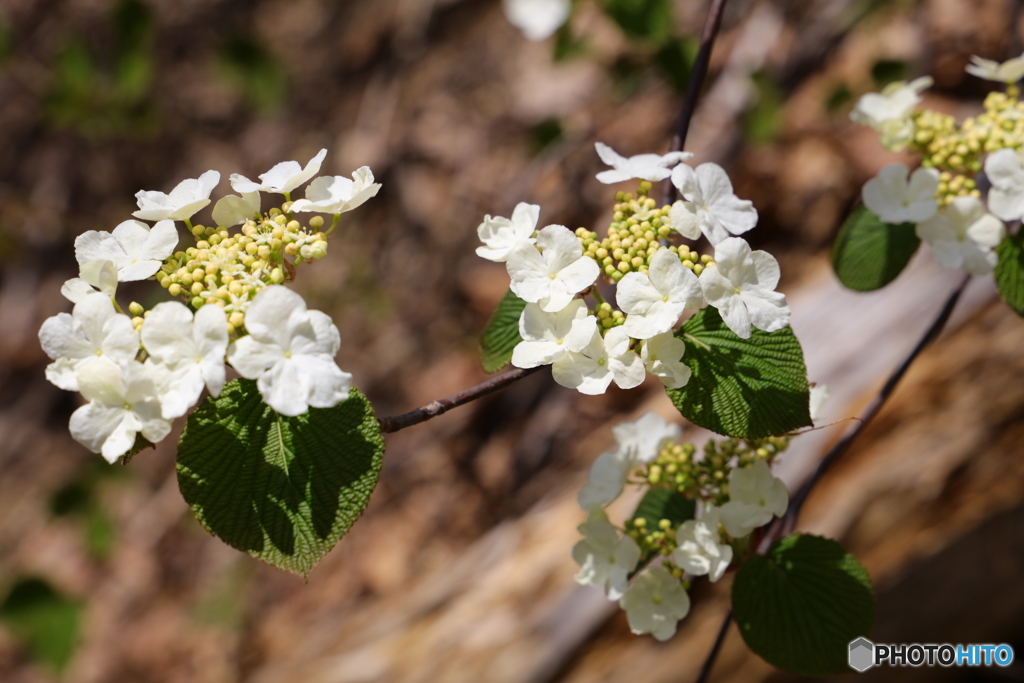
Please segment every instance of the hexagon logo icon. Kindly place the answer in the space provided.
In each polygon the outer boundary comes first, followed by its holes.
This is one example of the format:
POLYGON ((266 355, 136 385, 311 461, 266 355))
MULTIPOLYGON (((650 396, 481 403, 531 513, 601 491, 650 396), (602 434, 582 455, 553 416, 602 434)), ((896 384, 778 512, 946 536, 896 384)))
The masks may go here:
POLYGON ((865 638, 861 637, 849 643, 849 652, 848 659, 850 668, 862 673, 874 665, 873 658, 874 644, 865 638))

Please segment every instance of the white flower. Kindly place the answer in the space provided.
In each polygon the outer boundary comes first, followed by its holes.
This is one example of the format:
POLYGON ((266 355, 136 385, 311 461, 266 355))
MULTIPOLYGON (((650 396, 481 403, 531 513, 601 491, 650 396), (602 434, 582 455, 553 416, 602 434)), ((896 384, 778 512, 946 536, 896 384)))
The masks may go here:
POLYGON ((90 403, 77 409, 70 418, 70 430, 72 437, 90 450, 101 454, 111 464, 132 447, 139 432, 152 443, 158 442, 169 433, 172 424, 161 417, 161 409, 156 386, 149 372, 142 363, 133 360, 116 363, 107 358, 94 358, 83 364, 78 371, 78 388, 90 403))
POLYGON ((116 312, 110 299, 106 294, 94 293, 79 301, 75 306, 72 314, 62 313, 47 319, 40 328, 39 335, 41 345, 45 353, 55 361, 46 368, 46 378, 59 388, 71 391, 79 391, 76 371, 84 362, 97 357, 106 357, 115 362, 134 360, 139 350, 139 335, 128 316, 116 312))
POLYGON ((683 266, 678 255, 666 248, 657 251, 651 260, 648 273, 630 272, 621 279, 616 288, 616 300, 619 306, 627 315, 623 326, 630 337, 637 339, 648 339, 672 329, 685 309, 699 309, 704 303, 702 288, 698 279, 691 270, 683 266))
POLYGON ((102 293, 112 298, 115 296, 118 281, 117 270, 111 261, 104 259, 96 259, 80 264, 80 276, 66 281, 61 289, 61 293, 69 300, 74 303, 78 303, 88 296, 97 292, 102 293))
POLYGON ((711 582, 716 582, 724 573, 732 560, 733 550, 730 545, 720 543, 719 525, 720 521, 720 509, 710 505, 698 520, 690 520, 682 523, 677 530, 676 535, 677 546, 672 557, 675 564, 690 574, 697 576, 708 575, 711 582))
POLYGON ((720 508, 720 521, 729 535, 738 538, 745 536, 755 529, 768 523, 776 515, 780 516, 785 513, 789 501, 787 489, 781 480, 771 475, 767 462, 763 460, 756 460, 752 466, 733 470, 729 477, 729 501, 720 508))
POLYGON ((536 304, 527 304, 520 317, 519 325, 520 335, 523 340, 514 348, 511 363, 518 368, 529 368, 550 364, 564 357, 568 352, 581 350, 590 342, 597 327, 596 317, 588 315, 587 308, 582 300, 574 299, 563 309, 554 313, 546 313, 536 304))
POLYGON ((533 244, 536 240, 532 239, 539 217, 540 206, 521 202, 515 207, 511 219, 487 215, 477 229, 479 238, 485 245, 476 249, 477 256, 497 262, 505 262, 511 250, 522 243, 533 244))
POLYGON ((607 516, 599 506, 589 509, 587 522, 579 526, 579 531, 586 537, 573 546, 572 555, 581 568, 574 578, 580 585, 591 585, 603 588, 609 600, 618 600, 626 590, 628 574, 636 567, 642 553, 636 542, 628 535, 620 535, 616 528, 608 522, 607 516))
POLYGON ((257 380, 257 386, 265 402, 279 414, 296 417, 311 408, 330 408, 347 399, 351 384, 351 375, 340 370, 333 360, 340 346, 340 334, 327 315, 319 311, 308 311, 305 302, 298 294, 282 286, 272 285, 258 293, 246 311, 245 326, 250 335, 237 339, 228 349, 227 360, 243 377, 257 380))
POLYGON ((690 607, 690 600, 679 580, 675 579, 663 566, 652 566, 640 573, 626 591, 619 603, 621 608, 627 611, 627 617, 631 632, 637 635, 651 633, 658 641, 666 641, 675 634, 678 622, 688 614, 690 607))
POLYGON ((692 373, 689 367, 681 361, 685 351, 685 343, 670 332, 666 332, 646 340, 642 346, 640 356, 649 373, 659 378, 666 387, 674 389, 680 389, 688 383, 692 373))
POLYGON ((985 173, 992 185, 988 195, 988 206, 992 213, 1002 220, 1009 221, 1024 218, 1024 170, 1019 152, 1009 147, 992 152, 986 159, 984 167, 985 173))
POLYGON ((508 253, 506 267, 511 279, 510 287, 519 298, 531 303, 538 303, 545 312, 556 312, 568 305, 574 295, 594 283, 600 272, 597 262, 583 254, 582 244, 565 226, 549 225, 540 231, 535 245, 522 242, 508 253))
POLYGON ((139 219, 152 221, 175 220, 187 220, 210 203, 210 194, 220 180, 220 173, 212 169, 204 173, 197 179, 187 179, 182 181, 168 194, 157 191, 140 191, 135 194, 139 209, 131 214, 139 219))
POLYGON ((884 222, 895 224, 908 222, 919 223, 935 215, 938 209, 936 194, 939 183, 939 172, 933 168, 919 168, 911 174, 908 183, 908 168, 903 164, 892 164, 882 169, 877 176, 866 182, 862 189, 862 196, 865 206, 884 222))
POLYGON ((821 384, 810 387, 809 408, 809 416, 814 423, 820 415, 829 397, 830 393, 827 385, 821 384))
POLYGON ((248 219, 256 217, 261 208, 261 196, 259 192, 250 192, 240 195, 227 195, 221 198, 214 207, 212 214, 214 222, 220 227, 229 227, 243 223, 248 219))
POLYGON ((1002 63, 982 58, 975 55, 971 56, 971 63, 965 67, 965 71, 970 74, 982 79, 1010 84, 1014 84, 1024 76, 1024 54, 1002 63))
POLYGON ((266 172, 259 176, 261 183, 257 183, 239 174, 233 174, 229 177, 234 190, 239 193, 264 192, 287 194, 317 174, 327 153, 327 149, 321 149, 307 164, 304 169, 297 161, 287 161, 279 163, 266 172))
POLYGON ((629 454, 620 449, 614 452, 607 452, 600 455, 593 463, 588 473, 588 481, 580 491, 577 498, 581 508, 585 509, 610 503, 617 499, 622 492, 629 473, 635 464, 629 454))
POLYGON ((921 100, 920 93, 932 85, 933 79, 929 77, 922 77, 908 83, 900 81, 889 84, 881 93, 867 93, 859 99, 850 115, 852 121, 868 126, 882 133, 882 145, 893 151, 899 151, 909 143, 914 131, 914 127, 911 115, 914 109, 921 100))
POLYGON ((638 355, 629 349, 630 339, 622 326, 611 328, 602 338, 599 329, 594 330, 592 338, 584 348, 577 352, 569 350, 564 357, 554 362, 552 366, 552 375, 556 382, 563 386, 576 389, 584 394, 593 395, 603 394, 613 380, 621 389, 634 388, 643 382, 645 375, 645 367, 638 355))
POLYGON ((305 199, 296 200, 291 207, 292 212, 316 212, 334 214, 340 214, 355 209, 377 194, 381 187, 380 183, 374 183, 373 171, 367 166, 362 166, 352 174, 352 180, 341 176, 325 176, 317 178, 306 188, 305 199))
POLYGON ((649 153, 637 155, 626 158, 620 155, 604 143, 596 142, 595 147, 601 159, 606 165, 611 166, 614 170, 604 171, 596 175, 598 181, 605 184, 612 184, 633 179, 646 180, 650 182, 657 182, 670 177, 673 167, 693 157, 693 153, 685 152, 673 152, 663 155, 649 153))
POLYGON ((189 308, 178 302, 163 302, 154 307, 145 318, 141 332, 141 340, 151 358, 146 362, 161 366, 157 372, 163 374, 159 381, 161 392, 162 414, 165 420, 183 416, 198 400, 205 385, 214 397, 219 396, 225 382, 224 356, 228 345, 227 320, 223 309, 216 305, 205 305, 193 315, 189 308))
POLYGON ((1005 235, 1005 227, 1002 221, 986 211, 981 201, 973 196, 958 196, 941 212, 916 227, 916 234, 931 245, 937 262, 945 268, 960 269, 975 275, 984 275, 992 272, 997 262, 997 254, 991 250, 998 245, 1005 235))
POLYGON ((767 332, 773 332, 783 328, 789 323, 790 311, 783 294, 773 291, 779 281, 780 273, 777 260, 765 251, 752 251, 747 243, 740 238, 729 238, 716 245, 715 263, 704 270, 699 278, 706 299, 710 305, 718 309, 724 322, 738 336, 745 339, 750 337, 752 326, 767 332))
POLYGON ((571 0, 503 0, 503 7, 506 17, 510 23, 520 30, 529 41, 540 41, 546 39, 557 31, 567 20, 571 12, 572 5, 571 0))
POLYGON ((81 266, 91 260, 110 260, 117 269, 119 282, 148 279, 157 272, 166 258, 172 254, 178 241, 177 230, 172 220, 162 220, 151 227, 139 221, 129 219, 116 226, 112 232, 87 231, 75 239, 76 258, 81 266))
POLYGON ((741 200, 734 194, 732 184, 723 168, 713 163, 704 163, 694 169, 687 165, 679 165, 672 171, 672 182, 686 201, 676 201, 670 212, 671 227, 687 238, 696 239, 702 232, 713 246, 727 238, 747 232, 757 224, 758 214, 750 200, 741 200))

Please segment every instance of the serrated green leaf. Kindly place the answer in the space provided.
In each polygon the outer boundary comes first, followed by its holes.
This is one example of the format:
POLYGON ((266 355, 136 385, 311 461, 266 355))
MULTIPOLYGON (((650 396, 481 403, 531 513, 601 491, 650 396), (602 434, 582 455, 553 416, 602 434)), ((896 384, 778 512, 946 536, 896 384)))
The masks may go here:
POLYGON ((645 519, 647 527, 653 529, 657 527, 661 519, 669 519, 674 525, 695 518, 696 501, 685 497, 673 489, 663 488, 652 488, 647 491, 637 507, 632 518, 634 520, 641 518, 645 519))
POLYGON ((367 398, 353 388, 348 400, 330 409, 315 409, 296 417, 280 416, 262 401, 254 381, 241 379, 230 382, 217 399, 208 398, 189 418, 179 445, 177 470, 180 490, 201 524, 228 544, 274 566, 306 576, 310 570, 332 548, 362 513, 376 484, 385 451, 380 429, 367 398))
POLYGON ((859 205, 849 216, 838 234, 831 253, 831 261, 837 277, 847 288, 857 291, 873 291, 890 283, 900 274, 916 251, 920 243, 913 223, 905 223, 896 225, 884 223, 863 205, 859 205))
POLYGON ((998 289, 1003 300, 1019 315, 1024 316, 1024 244, 1022 244, 1022 235, 1006 235, 997 248, 998 260, 994 273, 998 289))
POLYGON ((519 330, 519 320, 526 303, 509 290, 499 303, 497 308, 487 325, 481 339, 481 360, 484 370, 489 373, 497 371, 509 363, 515 346, 522 340, 519 330))
POLYGON ((809 388, 802 350, 790 327, 771 333, 753 329, 750 339, 741 339, 727 327, 716 309, 709 307, 700 311, 686 322, 676 336, 687 342, 683 362, 692 370, 691 379, 683 389, 665 389, 681 415, 695 424, 720 434, 743 438, 759 438, 789 432, 811 424, 809 409, 809 388))
POLYGON ((778 541, 765 556, 755 555, 742 564, 737 572, 732 591, 734 618, 744 639, 751 650, 776 667, 802 675, 834 675, 848 672, 848 645, 855 638, 868 636, 874 619, 874 600, 870 578, 862 565, 833 540, 805 534, 795 534, 778 541))

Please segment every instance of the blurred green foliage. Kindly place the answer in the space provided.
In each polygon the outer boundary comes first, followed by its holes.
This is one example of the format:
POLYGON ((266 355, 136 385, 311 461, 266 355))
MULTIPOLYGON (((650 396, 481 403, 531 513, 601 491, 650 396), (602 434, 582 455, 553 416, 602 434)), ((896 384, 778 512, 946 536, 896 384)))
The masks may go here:
POLYGON ((824 105, 827 112, 834 113, 841 110, 845 110, 847 105, 853 100, 853 94, 849 87, 845 84, 838 84, 826 98, 824 105))
POLYGON ((770 75, 763 71, 757 71, 750 77, 757 92, 756 102, 741 117, 741 127, 744 137, 748 142, 756 144, 763 144, 771 142, 777 139, 781 131, 784 96, 779 86, 770 75))
POLYGON ((535 155, 540 153, 563 138, 564 132, 562 125, 556 118, 548 118, 533 126, 530 130, 531 144, 532 150, 535 155))
POLYGON ((101 463, 102 467, 88 467, 83 472, 60 488, 51 497, 49 506, 51 514, 55 517, 66 517, 79 525, 87 551, 92 558, 102 562, 110 556, 116 539, 116 528, 113 521, 102 506, 96 494, 96 490, 101 481, 110 477, 115 471, 120 476, 119 468, 112 468, 105 463, 101 463))
POLYGON ((287 78, 283 69, 269 51, 251 35, 240 35, 229 39, 224 45, 219 56, 219 63, 222 73, 228 81, 241 90, 250 105, 258 109, 271 109, 283 103, 287 92, 287 78))
POLYGON ((59 672, 66 666, 73 654, 78 633, 82 609, 77 603, 57 593, 47 582, 35 577, 24 577, 16 581, 0 607, 0 618, 18 638, 24 641, 32 657, 37 661, 59 672))
POLYGON ((906 76, 908 72, 908 67, 906 63, 898 60, 882 59, 877 61, 872 65, 871 74, 874 81, 880 88, 892 82, 906 80, 906 76))
POLYGON ((672 14, 669 0, 601 0, 602 8, 618 25, 629 38, 648 41, 659 44, 668 38, 672 30, 672 14))
POLYGON ((671 37, 664 42, 655 55, 655 60, 661 69, 663 74, 679 93, 685 92, 689 83, 691 71, 699 49, 699 41, 691 37, 671 37))

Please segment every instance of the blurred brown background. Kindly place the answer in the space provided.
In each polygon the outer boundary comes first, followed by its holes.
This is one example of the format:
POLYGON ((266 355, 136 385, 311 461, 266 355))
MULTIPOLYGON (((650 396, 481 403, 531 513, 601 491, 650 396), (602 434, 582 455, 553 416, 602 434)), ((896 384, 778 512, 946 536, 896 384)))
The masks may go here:
MULTIPOLYGON (((634 391, 584 398, 539 373, 496 395, 389 438, 384 470, 366 514, 305 582, 232 551, 201 529, 182 502, 174 476, 174 435, 125 467, 109 466, 70 439, 66 425, 77 398, 46 383, 36 333, 44 318, 69 309, 58 288, 77 272, 72 243, 86 229, 108 230, 131 214, 138 189, 163 190, 213 167, 223 173, 254 177, 282 159, 306 160, 327 146, 324 174, 347 174, 368 163, 384 187, 377 198, 345 217, 344 235, 295 285, 312 305, 331 314, 343 334, 339 360, 383 416, 403 412, 482 381, 475 341, 508 283, 504 268, 475 257, 476 227, 484 213, 507 216, 523 200, 542 204, 541 221, 604 230, 614 189, 597 184, 596 139, 626 154, 666 150, 707 5, 706 0, 580 0, 570 32, 542 43, 529 43, 505 20, 498 0, 206 0, 2 0, 0 19, 0 680, 13 683, 77 682, 632 681, 692 681, 725 610, 730 579, 694 590, 694 609, 669 644, 630 636, 624 617, 594 589, 576 587, 569 552, 583 518, 574 501, 590 462, 611 443, 610 425, 652 409, 671 419, 673 410, 656 380, 634 391)), ((749 241, 778 255, 812 379, 832 386, 831 420, 856 415, 928 322, 959 277, 935 267, 926 247, 896 284, 871 296, 842 293, 827 268, 827 248, 864 180, 897 157, 846 118, 856 96, 896 79, 934 74, 926 104, 962 116, 976 112, 987 87, 962 72, 971 54, 1001 60, 1021 52, 1018 4, 1007 0, 925 0, 913 2, 731 0, 687 149, 728 167, 740 196, 754 200, 762 219, 749 241)), ((993 298, 991 283, 973 283, 949 334, 916 365, 888 409, 810 501, 801 526, 837 537, 866 564, 877 586, 879 642, 1008 642, 1024 653, 1024 357, 1024 322, 993 298)), ((789 680, 749 653, 733 629, 712 680, 789 680)), ((875 680, 1024 680, 1020 664, 998 672, 938 669, 874 671, 875 680)), ((847 423, 798 439, 781 469, 794 482, 847 423)), ((163 294, 152 282, 120 291, 151 306, 163 294)))

